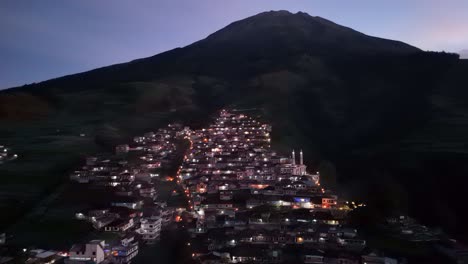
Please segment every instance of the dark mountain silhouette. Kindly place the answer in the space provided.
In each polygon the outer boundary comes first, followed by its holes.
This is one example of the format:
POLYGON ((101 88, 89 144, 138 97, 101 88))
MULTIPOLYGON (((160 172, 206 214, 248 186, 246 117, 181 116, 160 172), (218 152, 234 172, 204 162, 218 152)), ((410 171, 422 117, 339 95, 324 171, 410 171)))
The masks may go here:
MULTIPOLYGON (((154 56, 125 63, 102 68, 87 72, 68 76, 41 83, 41 85, 53 85, 65 81, 70 81, 90 83, 108 81, 133 81, 137 78, 142 79, 158 78, 175 70, 191 73, 201 71, 206 67, 211 75, 215 69, 223 75, 234 75, 226 71, 245 63, 264 60, 287 59, 306 54, 310 56, 333 57, 344 57, 360 55, 396 55, 416 53, 421 50, 401 42, 371 37, 346 27, 341 26, 320 17, 313 17, 301 12, 293 14, 287 11, 270 11, 233 23, 202 40, 183 48, 179 48, 154 56), (222 68, 213 68, 217 66, 222 68)), ((250 74, 255 73, 244 69, 239 69, 236 71, 244 71, 250 74)), ((262 70, 260 65, 253 69, 262 70)))
MULTIPOLYGON (((133 134, 143 132, 169 120, 181 120, 196 126, 209 115, 223 106, 258 107, 274 126, 274 139, 279 149, 287 151, 292 147, 302 147, 311 166, 322 170, 325 184, 334 188, 343 188, 347 194, 361 197, 380 212, 406 211, 429 224, 444 225, 449 231, 467 234, 462 215, 464 176, 468 169, 466 162, 468 136, 468 106, 465 99, 468 93, 464 87, 468 65, 455 54, 424 52, 405 43, 368 36, 319 17, 313 17, 301 12, 294 14, 284 11, 263 13, 231 24, 206 38, 183 48, 179 48, 146 58, 7 90, 0 92, 0 116, 10 128, 0 132, 4 140, 28 145, 24 148, 25 153, 36 145, 23 139, 58 130, 71 134, 85 131, 98 146, 110 147, 133 134)), ((53 142, 40 145, 52 152, 64 146, 53 142)), ((68 158, 74 158, 95 148, 91 147, 85 151, 70 150, 68 158)))

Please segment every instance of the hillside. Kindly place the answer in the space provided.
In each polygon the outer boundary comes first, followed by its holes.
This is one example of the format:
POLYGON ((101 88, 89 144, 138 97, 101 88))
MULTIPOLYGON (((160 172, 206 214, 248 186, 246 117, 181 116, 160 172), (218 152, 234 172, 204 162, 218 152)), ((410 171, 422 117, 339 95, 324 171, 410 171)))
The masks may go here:
POLYGON ((461 190, 464 182, 462 175, 468 170, 464 163, 468 148, 465 143, 468 130, 466 92, 461 85, 468 81, 464 74, 468 65, 453 54, 427 53, 404 43, 369 36, 319 17, 313 17, 303 13, 292 14, 285 11, 263 13, 234 23, 193 44, 150 57, 0 92, 1 142, 18 151, 21 158, 16 162, 0 167, 0 206, 18 208, 17 216, 46 192, 66 180, 66 172, 85 154, 105 150, 136 133, 153 129, 169 120, 180 120, 195 126, 208 115, 225 106, 258 107, 274 125, 274 136, 280 149, 286 144, 304 149, 309 165, 319 167, 323 172, 325 183, 336 188, 343 186, 350 196, 361 197, 377 208, 390 211, 402 205, 412 214, 436 224, 442 224, 453 232, 464 229, 459 205, 450 200, 461 190), (426 201, 436 207, 432 212, 421 210, 420 203, 426 201))

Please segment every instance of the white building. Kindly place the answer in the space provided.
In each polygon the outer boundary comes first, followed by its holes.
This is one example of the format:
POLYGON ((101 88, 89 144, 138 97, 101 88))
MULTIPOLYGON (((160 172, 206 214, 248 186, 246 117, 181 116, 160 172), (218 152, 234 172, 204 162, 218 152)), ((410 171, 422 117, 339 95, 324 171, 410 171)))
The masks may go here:
POLYGON ((104 247, 106 242, 102 240, 93 240, 86 244, 77 244, 73 245, 69 252, 69 258, 65 262, 69 264, 94 263, 97 264, 103 262, 105 258, 104 247))
POLYGON ((153 216, 153 217, 146 218, 142 218, 140 222, 141 222, 141 224, 140 228, 135 231, 142 236, 142 239, 148 243, 153 243, 157 240, 159 239, 161 230, 162 222, 162 221, 161 217, 157 217, 153 216))
POLYGON ((299 164, 296 164, 296 162, 295 153, 293 149, 292 156, 292 161, 293 169, 292 174, 295 175, 305 175, 307 174, 306 169, 307 168, 305 164, 304 166, 303 159, 303 153, 301 149, 300 154, 300 160, 299 164))

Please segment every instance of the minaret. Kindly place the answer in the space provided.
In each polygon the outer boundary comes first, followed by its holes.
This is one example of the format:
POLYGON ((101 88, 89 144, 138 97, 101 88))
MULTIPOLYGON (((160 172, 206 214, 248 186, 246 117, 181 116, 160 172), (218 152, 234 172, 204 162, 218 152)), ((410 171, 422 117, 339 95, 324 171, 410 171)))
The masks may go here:
POLYGON ((296 163, 295 156, 295 152, 293 149, 292 154, 292 164, 295 165, 296 163))
POLYGON ((300 152, 300 165, 303 165, 303 153, 301 149, 300 152))

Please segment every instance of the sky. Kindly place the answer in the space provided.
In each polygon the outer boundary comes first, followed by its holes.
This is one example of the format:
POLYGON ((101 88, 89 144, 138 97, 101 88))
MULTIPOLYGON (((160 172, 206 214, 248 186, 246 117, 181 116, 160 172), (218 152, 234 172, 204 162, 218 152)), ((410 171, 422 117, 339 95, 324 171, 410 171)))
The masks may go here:
POLYGON ((0 0, 0 89, 36 82, 139 58, 151 56, 167 50, 188 45, 207 36, 234 21, 248 17, 264 11, 277 10, 302 11, 314 16, 320 16, 370 35, 386 38, 400 40, 425 50, 431 50, 457 52, 468 48, 468 0, 462 0, 305 0, 81 0, 77 1, 49 0, 32 1, 28 0, 0 0))

